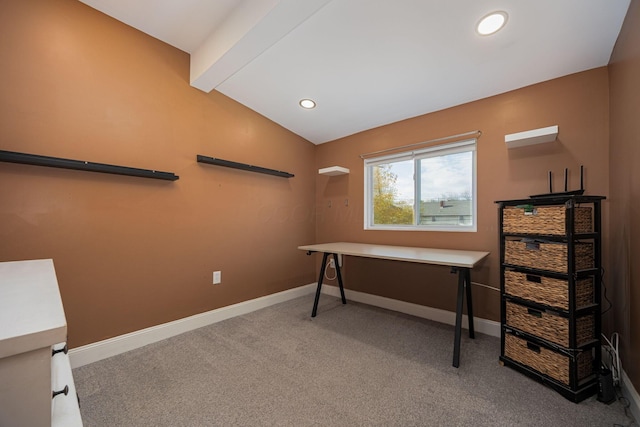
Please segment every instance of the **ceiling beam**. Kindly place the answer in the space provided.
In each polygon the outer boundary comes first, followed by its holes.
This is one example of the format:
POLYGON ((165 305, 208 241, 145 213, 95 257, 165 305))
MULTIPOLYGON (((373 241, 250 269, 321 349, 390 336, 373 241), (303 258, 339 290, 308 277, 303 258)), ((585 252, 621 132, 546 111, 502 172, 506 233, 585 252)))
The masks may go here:
POLYGON ((332 0, 244 0, 218 28, 191 54, 190 85, 206 92, 210 92, 269 48, 332 0))

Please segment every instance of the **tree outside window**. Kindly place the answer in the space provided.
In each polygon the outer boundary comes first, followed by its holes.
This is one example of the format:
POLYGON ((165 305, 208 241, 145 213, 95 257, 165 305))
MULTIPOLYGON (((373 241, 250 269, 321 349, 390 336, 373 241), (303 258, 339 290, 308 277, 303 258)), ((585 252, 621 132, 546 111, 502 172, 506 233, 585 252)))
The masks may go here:
POLYGON ((398 198, 399 191, 397 185, 398 175, 392 172, 392 164, 382 164, 373 168, 373 216, 375 224, 400 224, 409 225, 413 224, 414 218, 414 212, 413 205, 398 198))

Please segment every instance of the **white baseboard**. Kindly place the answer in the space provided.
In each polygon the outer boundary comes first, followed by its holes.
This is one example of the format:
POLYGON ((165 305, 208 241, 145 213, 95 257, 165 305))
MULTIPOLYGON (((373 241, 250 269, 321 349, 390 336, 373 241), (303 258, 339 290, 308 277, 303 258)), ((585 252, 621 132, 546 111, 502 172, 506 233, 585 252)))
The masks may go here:
POLYGON ((630 404, 630 410, 637 423, 640 419, 640 396, 629 379, 624 370, 622 370, 621 381, 621 387, 624 397, 626 397, 630 404))
MULTIPOLYGON (((317 284, 313 283, 307 285, 225 307, 130 333, 69 350, 69 355, 72 368, 76 368, 91 363, 110 357, 202 327, 237 316, 241 315, 314 292, 317 284)), ((448 311, 346 289, 346 296, 350 300, 399 312, 451 325, 455 325, 455 313, 448 311)), ((500 323, 476 317, 474 321, 475 330, 480 333, 500 337, 500 323)), ((334 296, 339 298, 339 289, 335 286, 323 285, 323 293, 334 296)), ((468 323, 466 314, 463 318, 464 329, 468 323)))
POLYGON ((255 299, 224 307, 203 313, 130 333, 69 350, 69 355, 72 368, 76 368, 91 363, 129 351, 167 338, 221 321, 299 297, 314 292, 316 288, 316 283, 310 284, 255 299))
MULTIPOLYGON (((358 302, 427 319, 446 324, 455 325, 455 312, 448 311, 420 305, 361 292, 345 289, 345 295, 347 299, 358 302)), ((500 323, 495 321, 479 318, 474 316, 474 331, 496 337, 500 337, 500 323)), ((322 293, 336 297, 340 297, 339 287, 335 286, 323 285, 322 293)), ((468 323, 467 316, 463 314, 463 328, 467 328, 468 323)))

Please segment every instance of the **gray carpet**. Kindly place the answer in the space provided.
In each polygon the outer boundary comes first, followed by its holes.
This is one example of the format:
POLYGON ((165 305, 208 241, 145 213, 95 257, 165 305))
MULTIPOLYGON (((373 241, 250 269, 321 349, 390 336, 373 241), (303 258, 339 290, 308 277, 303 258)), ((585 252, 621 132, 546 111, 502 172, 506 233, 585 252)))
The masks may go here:
POLYGON ((602 404, 592 397, 576 405, 552 390, 498 363, 500 339, 480 334, 473 341, 463 334, 460 369, 452 368, 453 327, 353 302, 344 306, 336 299, 323 294, 317 318, 309 318, 314 295, 309 295, 177 336, 124 354, 75 369, 74 378, 81 401, 81 410, 85 426, 443 426, 607 426, 630 424, 620 403, 602 404))

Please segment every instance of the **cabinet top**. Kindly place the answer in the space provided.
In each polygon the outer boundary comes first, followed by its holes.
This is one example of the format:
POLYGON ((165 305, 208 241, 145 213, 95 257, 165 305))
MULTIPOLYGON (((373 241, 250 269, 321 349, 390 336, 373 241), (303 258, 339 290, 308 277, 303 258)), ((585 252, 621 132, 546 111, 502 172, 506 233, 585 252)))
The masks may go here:
POLYGON ((549 195, 551 196, 537 197, 532 197, 524 199, 506 200, 495 201, 495 203, 506 205, 518 205, 522 204, 537 205, 552 205, 563 204, 569 201, 572 201, 576 203, 591 203, 600 201, 606 199, 606 196, 588 195, 549 195))
POLYGON ((67 326, 52 259, 37 260, 6 262, 0 262, 0 358, 6 357, 53 345, 66 341, 67 326))

